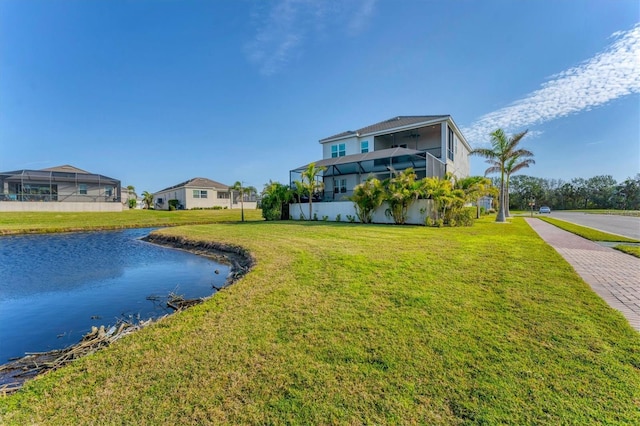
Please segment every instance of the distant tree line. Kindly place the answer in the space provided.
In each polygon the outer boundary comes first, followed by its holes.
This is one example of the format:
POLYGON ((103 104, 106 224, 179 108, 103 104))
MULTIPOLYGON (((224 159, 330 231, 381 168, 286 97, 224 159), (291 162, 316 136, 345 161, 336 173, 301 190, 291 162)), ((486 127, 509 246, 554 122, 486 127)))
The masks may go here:
POLYGON ((557 210, 582 209, 605 209, 640 210, 640 173, 619 183, 610 175, 596 176, 588 179, 582 178, 576 178, 566 181, 559 179, 547 179, 523 175, 511 176, 509 190, 509 206, 514 209, 528 209, 530 200, 535 200, 536 207, 546 205, 557 210))

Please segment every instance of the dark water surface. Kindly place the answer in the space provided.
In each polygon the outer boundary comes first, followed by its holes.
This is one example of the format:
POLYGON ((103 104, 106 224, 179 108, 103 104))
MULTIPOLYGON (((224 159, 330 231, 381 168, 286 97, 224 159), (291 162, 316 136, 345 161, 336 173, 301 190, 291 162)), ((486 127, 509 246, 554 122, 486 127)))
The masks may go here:
POLYGON ((150 233, 151 229, 132 229, 117 231, 0 237, 0 365, 12 357, 21 357, 27 352, 41 352, 62 348, 76 343, 94 326, 113 325, 120 319, 134 321, 158 317, 171 312, 165 305, 166 297, 172 292, 187 298, 206 297, 216 292, 213 286, 221 287, 229 273, 229 267, 183 251, 155 246, 138 239, 150 233), (147 300, 148 296, 158 296, 160 301, 147 300))

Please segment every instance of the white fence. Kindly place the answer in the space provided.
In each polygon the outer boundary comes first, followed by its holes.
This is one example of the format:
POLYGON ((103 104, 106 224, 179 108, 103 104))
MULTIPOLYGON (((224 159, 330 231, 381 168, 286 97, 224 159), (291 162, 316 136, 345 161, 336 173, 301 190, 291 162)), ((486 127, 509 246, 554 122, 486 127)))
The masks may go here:
MULTIPOLYGON (((333 202, 320 202, 312 203, 312 208, 311 219, 323 220, 336 221, 338 215, 340 215, 340 221, 349 222, 349 216, 354 217, 356 222, 359 222, 355 210, 354 203, 350 201, 337 201, 333 202)), ((409 208, 406 223, 424 225, 426 217, 431 214, 433 201, 429 200, 420 199, 411 204, 409 208)), ((291 219, 296 220, 309 220, 309 207, 308 203, 294 203, 289 205, 289 214, 291 219)), ((375 223, 394 224, 393 218, 386 215, 385 212, 388 208, 388 204, 385 201, 374 213, 372 221, 375 223)))

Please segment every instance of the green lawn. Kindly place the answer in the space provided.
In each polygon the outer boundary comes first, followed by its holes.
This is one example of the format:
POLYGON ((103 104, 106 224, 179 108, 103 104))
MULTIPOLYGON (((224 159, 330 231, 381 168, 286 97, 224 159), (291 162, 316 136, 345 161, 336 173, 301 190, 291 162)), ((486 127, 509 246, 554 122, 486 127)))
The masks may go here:
POLYGON ((614 247, 614 248, 625 253, 632 255, 636 257, 640 258, 640 247, 638 246, 618 245, 614 247))
MULTIPOLYGON (((88 213, 70 212, 66 213, 52 212, 0 212, 0 235, 4 235, 20 233, 45 233, 86 230, 104 230, 115 229, 172 226, 190 224, 199 224, 234 221, 239 221, 241 217, 241 209, 232 210, 194 210, 184 211, 128 210, 120 212, 104 212, 88 213)), ((260 210, 251 210, 245 209, 245 220, 262 220, 260 210)))
POLYGON ((624 317, 596 296, 554 249, 545 244, 521 217, 508 224, 495 224, 491 216, 468 228, 437 228, 314 222, 253 222, 185 226, 160 230, 161 234, 240 245, 250 250, 258 264, 241 280, 203 304, 177 314, 120 341, 109 348, 27 384, 22 392, 0 399, 0 424, 10 424, 453 424, 640 424, 640 335, 630 327, 624 317))

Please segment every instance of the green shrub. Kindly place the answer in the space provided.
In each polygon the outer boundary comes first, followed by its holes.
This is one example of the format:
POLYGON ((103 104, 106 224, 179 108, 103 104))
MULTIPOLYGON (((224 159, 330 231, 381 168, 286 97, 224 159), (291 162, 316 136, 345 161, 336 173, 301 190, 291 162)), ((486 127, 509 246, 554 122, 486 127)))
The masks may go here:
POLYGON ((281 213, 280 209, 276 208, 277 207, 264 208, 264 204, 263 206, 262 213, 263 218, 268 221, 280 220, 281 218, 281 213))
POLYGON ((128 199, 128 207, 131 209, 135 208, 137 205, 137 200, 135 198, 132 198, 128 199))
POLYGON ((474 224, 475 212, 475 207, 465 207, 465 208, 455 211, 451 218, 449 222, 449 226, 471 226, 474 224))
POLYGON ((180 205, 180 201, 177 199, 170 199, 172 200, 168 200, 169 210, 172 211, 177 210, 180 205))
POLYGON ((336 222, 340 222, 341 220, 341 214, 337 214, 335 220, 336 222))
POLYGON ((227 207, 225 206, 214 206, 210 207, 194 207, 189 210, 220 210, 227 209, 227 207))

